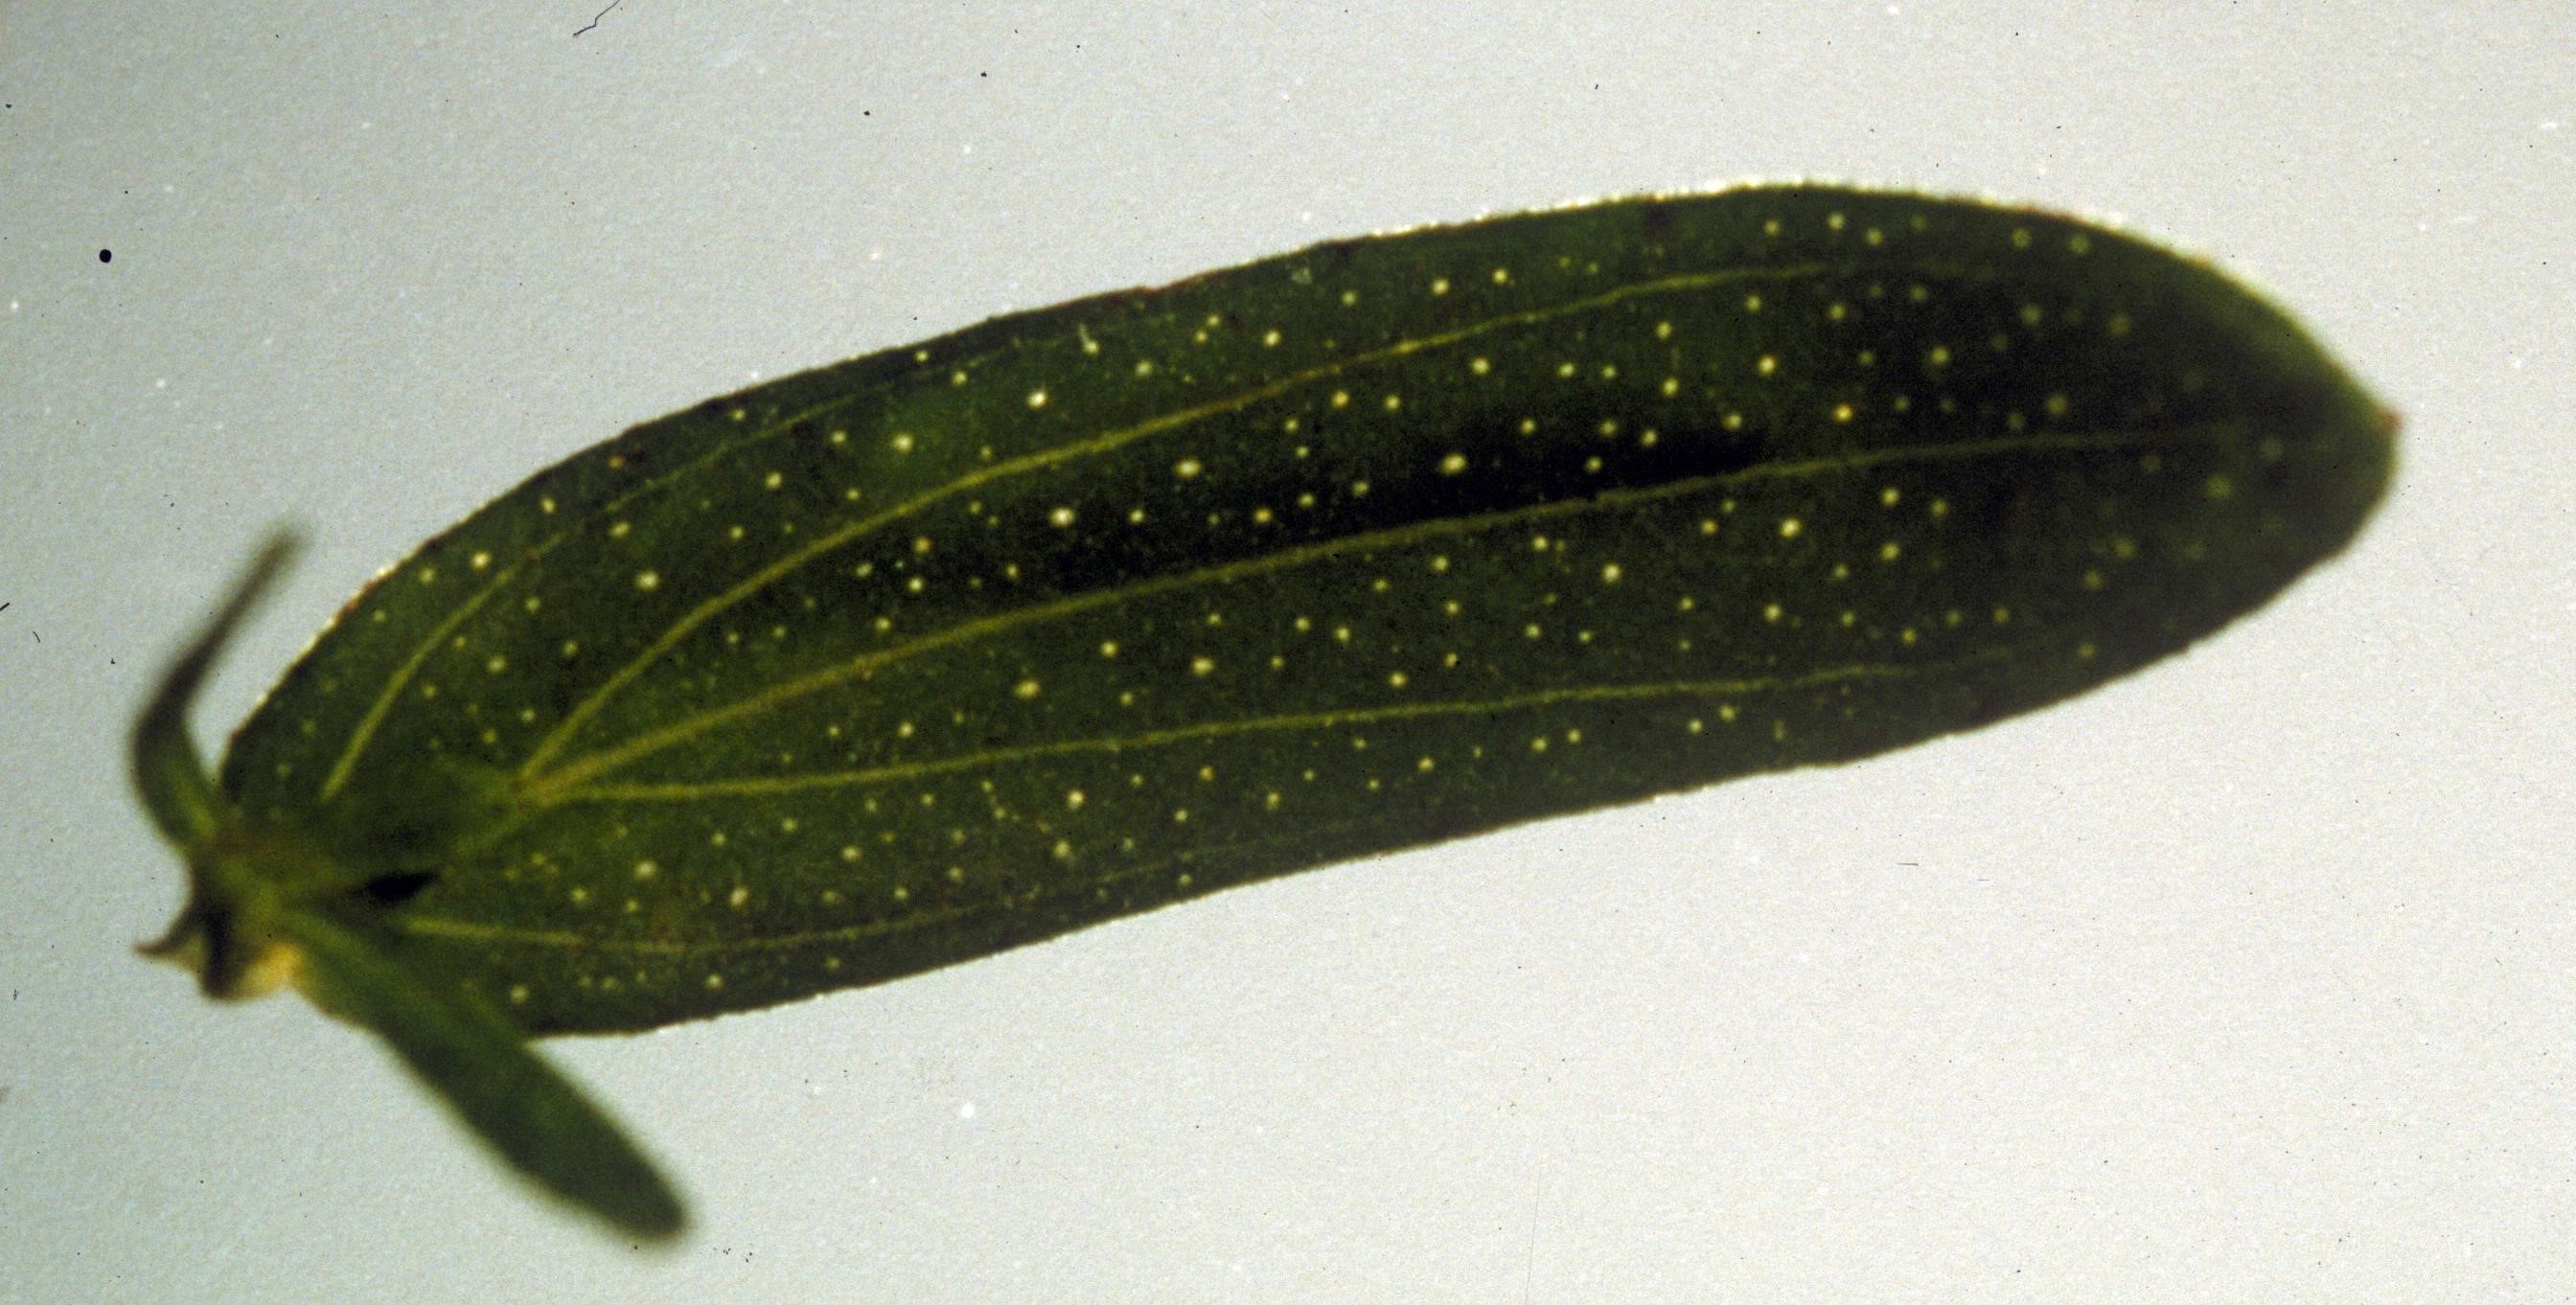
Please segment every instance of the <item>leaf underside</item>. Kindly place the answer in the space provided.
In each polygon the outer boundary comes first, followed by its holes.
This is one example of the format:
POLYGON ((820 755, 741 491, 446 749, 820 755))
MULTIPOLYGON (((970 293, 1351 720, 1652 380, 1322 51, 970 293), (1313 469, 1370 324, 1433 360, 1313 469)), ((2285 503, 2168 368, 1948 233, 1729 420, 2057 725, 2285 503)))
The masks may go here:
POLYGON ((2207 268, 2106 230, 2032 212, 1898 194, 1793 186, 1620 202, 1325 245, 1159 289, 1101 296, 777 381, 644 424, 547 470, 427 545, 360 595, 235 736, 220 782, 248 813, 299 828, 352 864, 423 886, 382 910, 382 924, 533 1032, 638 1029, 915 972, 1261 877, 1756 772, 1859 757, 2046 704, 2176 650, 2264 600, 2348 540, 2384 488, 2391 451, 2386 417, 2287 319, 2207 268))

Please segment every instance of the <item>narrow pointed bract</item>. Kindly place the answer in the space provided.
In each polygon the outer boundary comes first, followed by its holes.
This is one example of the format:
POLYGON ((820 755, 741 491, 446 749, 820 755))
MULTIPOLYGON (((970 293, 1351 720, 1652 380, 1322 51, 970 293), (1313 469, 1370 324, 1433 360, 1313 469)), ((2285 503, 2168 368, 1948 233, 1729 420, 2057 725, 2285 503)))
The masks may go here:
MULTIPOLYGON (((1856 758, 2045 705, 2172 653, 2260 604, 2350 539, 2386 486, 2393 423, 2293 322, 2206 266, 2099 227, 2033 212, 1898 193, 1795 186, 1621 201, 1323 245, 1158 289, 1101 296, 783 379, 642 425, 545 471, 431 542, 360 595, 237 734, 220 773, 221 828, 163 814, 192 859, 236 866, 198 896, 330 902, 276 931, 338 1011, 383 1032, 435 1083, 447 1051, 527 1034, 639 1029, 906 975, 1275 874, 1765 771, 1856 758)), ((605 1122, 527 1143, 533 1125, 449 1092, 470 1120, 535 1172, 606 1152, 605 1122)), ((631 1228, 677 1214, 548 1179, 631 1228)), ((175 773, 161 746, 138 769, 175 773)))
POLYGON ((310 976, 304 986, 324 1008, 381 1034, 411 1070, 514 1167, 556 1195, 592 1211, 624 1231, 647 1238, 664 1238, 677 1233, 685 1222, 679 1201, 662 1177, 603 1112, 526 1045, 522 1033, 475 991, 404 963, 402 944, 336 914, 315 911, 287 914, 282 926, 301 951, 310 976))

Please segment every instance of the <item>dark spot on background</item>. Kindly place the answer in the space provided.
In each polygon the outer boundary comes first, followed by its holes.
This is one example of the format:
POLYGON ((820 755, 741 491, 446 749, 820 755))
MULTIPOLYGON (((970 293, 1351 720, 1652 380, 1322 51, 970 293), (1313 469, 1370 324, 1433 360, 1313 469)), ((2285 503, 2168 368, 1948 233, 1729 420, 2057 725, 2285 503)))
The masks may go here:
POLYGON ((102 248, 99 252, 98 258, 103 265, 112 261, 112 250, 102 248))

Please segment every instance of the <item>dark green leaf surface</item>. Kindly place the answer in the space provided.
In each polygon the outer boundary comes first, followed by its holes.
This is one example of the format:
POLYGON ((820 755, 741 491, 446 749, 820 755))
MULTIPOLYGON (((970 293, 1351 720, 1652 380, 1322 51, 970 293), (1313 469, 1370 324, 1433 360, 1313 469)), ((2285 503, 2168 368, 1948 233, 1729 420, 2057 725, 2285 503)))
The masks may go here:
POLYGON ((544 472, 424 548, 364 593, 233 740, 221 784, 251 814, 302 829, 351 864, 424 877, 383 919, 537 1033, 642 1028, 940 966, 1251 879, 1749 773, 1862 756, 2049 703, 2176 650, 2264 600, 2350 537, 2384 487, 2389 421, 2291 322, 2208 269, 2111 232, 2031 212, 1893 194, 1801 187, 1619 202, 1322 246, 1168 287, 1086 300, 778 381, 643 425, 544 472))

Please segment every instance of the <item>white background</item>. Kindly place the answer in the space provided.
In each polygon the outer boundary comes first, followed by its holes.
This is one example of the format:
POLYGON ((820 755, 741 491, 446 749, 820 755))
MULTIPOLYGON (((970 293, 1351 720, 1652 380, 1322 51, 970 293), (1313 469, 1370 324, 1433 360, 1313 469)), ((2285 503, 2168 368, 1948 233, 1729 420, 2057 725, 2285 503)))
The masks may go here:
POLYGON ((627 0, 577 37, 601 2, 98 4, 20 0, 0 16, 0 823, 0 1299, 91 1301, 2538 1301, 2576 1296, 2576 803, 2563 767, 2575 729, 2576 22, 2565 5, 2114 3, 859 5, 627 0), (271 523, 304 523, 314 547, 215 681, 198 717, 209 746, 374 569, 541 466, 637 421, 740 385, 1085 293, 1165 280, 1330 237, 1619 193, 1804 176, 1982 193, 2115 219, 2210 256, 2286 302, 2406 420, 2399 487, 2353 551, 2193 653, 2053 711, 1856 766, 1766 779, 1271 883, 922 978, 644 1037, 549 1043, 681 1176, 701 1223, 674 1251, 639 1255, 522 1194, 370 1042, 291 998, 221 1009, 126 949, 167 922, 182 878, 127 794, 121 736, 157 668, 271 523))

